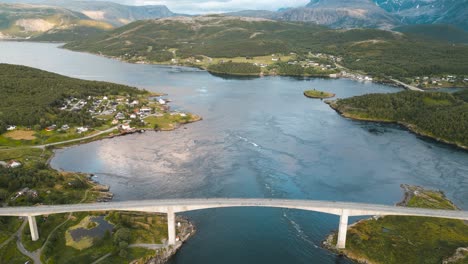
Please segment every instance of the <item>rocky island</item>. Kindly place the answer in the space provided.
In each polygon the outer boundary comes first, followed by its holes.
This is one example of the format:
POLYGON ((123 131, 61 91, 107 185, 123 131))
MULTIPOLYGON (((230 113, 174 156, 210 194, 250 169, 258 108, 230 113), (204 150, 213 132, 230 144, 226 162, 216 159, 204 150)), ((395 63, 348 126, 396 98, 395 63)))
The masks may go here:
POLYGON ((314 89, 312 90, 308 90, 304 92, 304 95, 309 98, 322 99, 330 98, 335 97, 335 94, 327 92, 321 91, 319 91, 314 89))

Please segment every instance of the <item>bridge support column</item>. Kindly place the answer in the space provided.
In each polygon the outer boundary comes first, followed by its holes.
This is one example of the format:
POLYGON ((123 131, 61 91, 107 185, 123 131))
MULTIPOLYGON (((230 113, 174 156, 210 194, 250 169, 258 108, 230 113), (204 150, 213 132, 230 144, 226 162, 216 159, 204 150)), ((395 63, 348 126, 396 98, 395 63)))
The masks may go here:
POLYGON ((168 228, 168 245, 175 245, 176 243, 176 233, 175 214, 172 208, 168 208, 167 214, 168 228))
POLYGON ((28 216, 28 219, 30 230, 32 241, 37 241, 39 239, 39 235, 36 221, 35 216, 28 216))
POLYGON ((348 225, 348 218, 349 214, 348 210, 343 210, 341 215, 340 217, 339 228, 338 232, 337 243, 336 247, 339 249, 344 249, 346 245, 346 237, 348 225))

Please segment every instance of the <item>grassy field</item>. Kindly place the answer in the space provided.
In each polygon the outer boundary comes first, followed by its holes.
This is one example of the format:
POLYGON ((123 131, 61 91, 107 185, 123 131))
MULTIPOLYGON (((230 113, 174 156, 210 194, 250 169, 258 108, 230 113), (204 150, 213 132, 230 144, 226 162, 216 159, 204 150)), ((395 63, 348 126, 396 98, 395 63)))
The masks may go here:
MULTIPOLYGON (((38 161, 43 160, 42 156, 45 150, 33 148, 0 148, 0 160, 17 160, 21 161, 30 160, 28 161, 34 160, 38 161)), ((51 153, 47 151, 45 151, 49 154, 51 153)))
MULTIPOLYGON (((347 247, 343 252, 353 259, 368 260, 374 263, 442 263, 442 261, 454 255, 458 248, 468 246, 468 228, 467 224, 460 220, 452 220, 433 218, 388 216, 375 219, 363 220, 348 228, 347 243, 347 247)), ((450 209, 456 209, 454 205, 440 192, 429 190, 425 190, 419 187, 409 186, 410 198, 404 203, 410 207, 416 207, 450 209)), ((468 259, 465 258, 461 263, 467 263, 468 259)), ((336 234, 333 240, 336 241, 336 234)))
POLYGON ((0 243, 2 243, 12 236, 21 225, 21 220, 17 217, 0 217, 0 243))
POLYGON ((14 240, 11 241, 0 250, 0 264, 23 264, 27 262, 32 260, 21 254, 16 245, 16 240, 12 239, 14 240))
POLYGON ((10 131, 4 134, 3 136, 14 140, 32 140, 36 139, 35 133, 36 133, 35 131, 19 130, 13 130, 15 131, 10 131))
POLYGON ((23 231, 22 242, 26 249, 30 251, 34 251, 42 247, 48 237, 54 229, 62 223, 68 218, 68 214, 55 214, 53 215, 36 217, 36 221, 40 232, 39 241, 32 241, 30 233, 29 224, 27 224, 23 231))
POLYGON ((148 123, 146 126, 148 128, 152 128, 167 131, 175 129, 178 125, 193 122, 200 120, 200 117, 190 114, 186 114, 186 116, 183 116, 179 114, 176 114, 172 115, 168 113, 166 113, 161 116, 150 116, 144 119, 144 121, 148 123))
POLYGON ((90 216, 104 215, 100 213, 92 214, 81 213, 75 214, 73 218, 56 232, 56 234, 47 247, 51 249, 45 252, 44 259, 56 263, 90 263, 111 252, 111 254, 103 263, 129 263, 131 261, 154 256, 155 251, 138 248, 128 248, 128 245, 136 243, 155 244, 161 244, 167 237, 167 221, 165 216, 140 213, 111 212, 106 215, 106 220, 115 225, 113 233, 107 233, 101 238, 88 239, 86 238, 76 242, 70 243, 70 231, 79 228, 89 228, 95 226, 90 226, 90 216), (128 233, 128 237, 123 239, 118 234, 122 228, 128 233))
POLYGON ((308 90, 304 92, 304 94, 306 97, 313 98, 317 98, 321 99, 330 98, 335 96, 335 94, 327 92, 315 90, 315 89, 313 90, 308 90))

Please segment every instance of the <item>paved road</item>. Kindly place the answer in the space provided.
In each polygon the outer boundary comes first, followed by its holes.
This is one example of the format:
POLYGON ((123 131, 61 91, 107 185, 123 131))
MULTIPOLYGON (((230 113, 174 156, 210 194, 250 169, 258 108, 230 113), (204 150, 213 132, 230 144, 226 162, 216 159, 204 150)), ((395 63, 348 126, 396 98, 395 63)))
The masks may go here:
POLYGON ((394 82, 410 90, 415 91, 419 91, 423 92, 424 90, 408 84, 402 82, 395 79, 390 79, 394 82))
POLYGON ((24 246, 21 241, 23 232, 24 227, 25 228, 27 221, 24 221, 24 222, 16 233, 16 238, 17 238, 16 242, 18 250, 24 255, 32 259, 34 264, 40 264, 42 263, 40 259, 40 251, 36 251, 32 252, 28 251, 24 246))
POLYGON ((40 148, 42 149, 51 146, 61 145, 71 143, 80 141, 93 138, 99 136, 103 134, 109 133, 119 128, 116 126, 106 130, 98 132, 99 133, 93 134, 88 136, 70 140, 58 142, 47 144, 36 146, 32 146, 32 148, 40 148))
POLYGON ((420 216, 468 220, 468 211, 436 210, 371 204, 340 202, 301 200, 267 199, 235 199, 214 198, 210 199, 186 199, 131 201, 86 204, 64 205, 38 206, 34 207, 8 207, 0 208, 0 216, 35 216, 47 214, 52 214, 74 212, 109 211, 132 211, 162 213, 175 213, 212 208, 235 207, 261 207, 284 208, 321 212, 330 214, 341 215, 345 213, 350 216, 387 215, 420 216))

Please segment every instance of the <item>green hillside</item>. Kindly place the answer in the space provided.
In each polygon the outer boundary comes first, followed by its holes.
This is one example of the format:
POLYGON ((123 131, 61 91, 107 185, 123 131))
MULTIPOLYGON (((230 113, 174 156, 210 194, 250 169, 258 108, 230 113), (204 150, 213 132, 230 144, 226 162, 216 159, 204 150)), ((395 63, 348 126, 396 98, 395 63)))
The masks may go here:
POLYGON ((465 31, 457 27, 451 25, 437 24, 431 24, 429 25, 410 25, 394 28, 395 31, 401 32, 407 35, 412 37, 425 39, 431 41, 447 42, 458 43, 468 43, 468 32, 465 31))
POLYGON ((87 81, 71 78, 48 72, 28 67, 5 64, 0 64, 0 92, 2 95, 2 100, 0 100, 0 134, 4 132, 7 125, 14 125, 30 127, 39 125, 42 128, 51 125, 59 119, 66 123, 83 125, 98 122, 88 113, 83 111, 79 112, 61 111, 59 109, 65 98, 71 97, 82 98, 90 96, 121 94, 140 94, 144 92, 127 86, 103 82, 87 81))
MULTIPOLYGON (((62 8, 35 5, 17 4, 0 4, 0 39, 5 38, 36 38, 40 36, 40 40, 48 40, 46 36, 55 35, 52 40, 57 40, 62 41, 67 40, 73 40, 74 38, 69 37, 70 33, 75 32, 77 33, 96 32, 102 33, 103 31, 113 29, 110 24, 93 20, 81 13, 72 11, 62 8), (62 32, 63 39, 58 39, 56 34, 62 32)), ((90 34, 84 34, 85 37, 90 34)))
POLYGON ((343 115, 353 119, 369 121, 396 122, 404 125, 413 131, 420 134, 463 147, 468 147, 468 111, 468 90, 464 90, 454 94, 439 92, 422 92, 408 91, 392 94, 371 94, 338 100, 330 103, 331 106, 343 115))
POLYGON ((311 53, 324 53, 342 58, 340 64, 353 70, 360 70, 375 75, 384 75, 396 77, 403 77, 427 75, 454 74, 463 75, 468 72, 468 46, 437 42, 427 42, 426 40, 407 36, 401 33, 372 29, 332 30, 315 24, 283 22, 254 18, 214 16, 165 18, 167 19, 138 21, 98 36, 69 43, 65 47, 69 49, 103 54, 130 61, 146 61, 156 63, 167 62, 173 59, 181 59, 200 56, 207 56, 211 58, 227 58, 269 55, 276 53, 288 54, 293 52, 299 55, 311 53))

